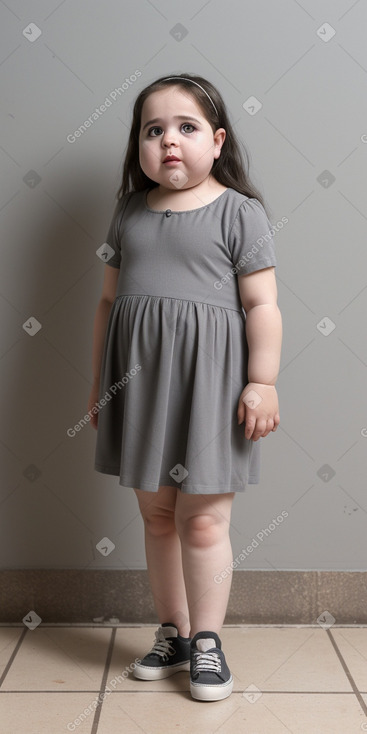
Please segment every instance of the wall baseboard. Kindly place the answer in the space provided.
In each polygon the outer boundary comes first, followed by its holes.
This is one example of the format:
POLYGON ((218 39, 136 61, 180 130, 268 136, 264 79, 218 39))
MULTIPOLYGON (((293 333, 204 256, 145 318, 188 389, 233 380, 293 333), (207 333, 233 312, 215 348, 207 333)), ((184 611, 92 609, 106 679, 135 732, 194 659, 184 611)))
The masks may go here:
MULTIPOLYGON (((0 570, 0 623, 21 623, 27 613, 34 610, 44 623, 88 623, 113 619, 121 623, 153 624, 158 622, 146 570, 74 570, 31 569, 27 570, 0 570)), ((334 618, 336 624, 367 624, 367 572, 323 571, 250 571, 234 570, 230 597, 224 624, 317 624, 318 618, 326 612, 334 618)))

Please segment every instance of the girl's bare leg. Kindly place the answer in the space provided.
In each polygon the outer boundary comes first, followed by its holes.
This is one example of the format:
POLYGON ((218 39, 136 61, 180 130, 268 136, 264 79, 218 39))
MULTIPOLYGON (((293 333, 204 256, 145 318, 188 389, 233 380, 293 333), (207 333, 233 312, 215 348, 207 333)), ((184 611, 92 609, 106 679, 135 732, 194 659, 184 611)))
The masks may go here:
POLYGON ((175 520, 178 534, 181 540, 183 569, 191 624, 189 636, 193 637, 197 632, 207 630, 219 633, 225 619, 232 579, 232 569, 220 583, 213 580, 232 563, 233 557, 229 533, 230 520, 232 504, 235 493, 230 493, 205 495, 185 494, 178 489, 175 510, 175 520))
POLYGON ((143 519, 145 531, 145 545, 148 574, 156 611, 160 624, 171 622, 177 626, 179 634, 185 637, 189 637, 190 631, 190 623, 182 565, 181 544, 175 525, 175 509, 177 494, 180 490, 172 486, 160 486, 158 492, 150 492, 138 489, 134 489, 143 519))

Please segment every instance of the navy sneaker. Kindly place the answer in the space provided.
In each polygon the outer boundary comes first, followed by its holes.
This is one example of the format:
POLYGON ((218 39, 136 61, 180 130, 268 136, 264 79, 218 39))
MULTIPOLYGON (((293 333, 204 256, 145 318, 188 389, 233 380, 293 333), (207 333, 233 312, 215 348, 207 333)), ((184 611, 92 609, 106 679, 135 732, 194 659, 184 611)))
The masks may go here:
POLYGON ((156 640, 150 652, 142 659, 137 662, 133 672, 134 676, 139 679, 148 680, 157 680, 166 678, 178 672, 190 670, 190 646, 191 638, 185 638, 178 634, 178 629, 175 624, 167 623, 163 623, 155 633, 156 640))
POLYGON ((231 694, 233 687, 233 678, 226 662, 224 654, 221 648, 221 641, 219 637, 215 632, 209 631, 203 631, 198 633, 192 638, 190 648, 191 655, 190 660, 190 691, 193 698, 204 701, 212 701, 221 700, 227 697, 231 694))

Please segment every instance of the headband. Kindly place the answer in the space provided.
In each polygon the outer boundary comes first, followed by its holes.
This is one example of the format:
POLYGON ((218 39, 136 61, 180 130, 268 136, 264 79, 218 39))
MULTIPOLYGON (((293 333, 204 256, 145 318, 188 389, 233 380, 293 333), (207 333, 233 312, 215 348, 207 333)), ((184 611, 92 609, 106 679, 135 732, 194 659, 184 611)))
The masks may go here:
POLYGON ((206 91, 201 85, 194 81, 190 79, 182 77, 169 77, 160 81, 164 81, 172 79, 182 79, 190 82, 195 84, 200 87, 209 99, 218 117, 219 117, 217 109, 213 101, 209 95, 206 91))

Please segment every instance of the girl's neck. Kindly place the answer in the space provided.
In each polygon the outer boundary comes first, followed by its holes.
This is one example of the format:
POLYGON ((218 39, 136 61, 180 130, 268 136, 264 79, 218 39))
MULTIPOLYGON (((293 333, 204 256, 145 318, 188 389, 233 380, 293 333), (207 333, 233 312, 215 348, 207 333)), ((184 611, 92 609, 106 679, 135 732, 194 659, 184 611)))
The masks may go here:
POLYGON ((205 205, 210 203, 216 199, 227 188, 211 177, 211 181, 206 180, 196 186, 186 189, 168 189, 159 185, 148 192, 147 199, 147 203, 148 207, 157 210, 170 208, 177 211, 182 210, 196 209, 201 205, 205 205))

